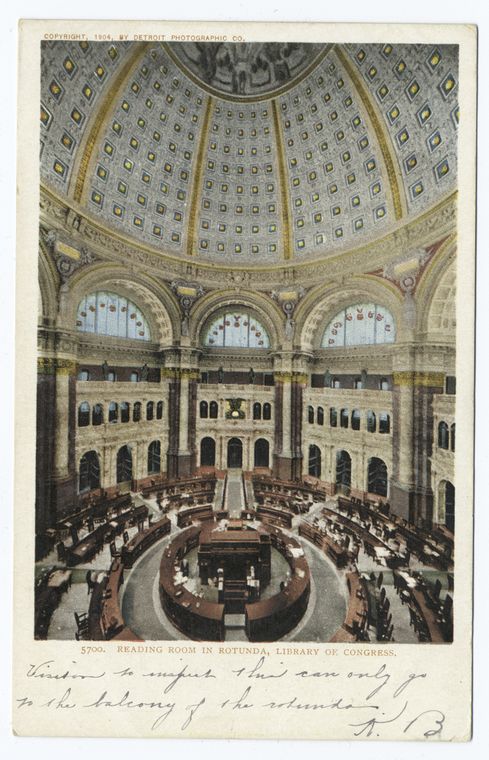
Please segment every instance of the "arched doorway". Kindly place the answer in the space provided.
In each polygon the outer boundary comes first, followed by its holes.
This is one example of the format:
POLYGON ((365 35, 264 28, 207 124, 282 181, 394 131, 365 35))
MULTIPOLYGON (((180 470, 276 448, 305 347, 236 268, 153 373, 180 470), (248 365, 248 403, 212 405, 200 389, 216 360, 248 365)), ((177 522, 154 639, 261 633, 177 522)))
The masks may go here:
POLYGON ((336 492, 348 495, 350 493, 351 483, 351 458, 348 452, 344 450, 339 450, 336 455, 336 479, 335 477, 336 492))
POLYGON ((201 466, 208 466, 212 467, 215 466, 215 440, 210 437, 206 437, 201 440, 200 447, 200 462, 201 466))
POLYGON ((132 454, 129 446, 125 445, 118 450, 117 455, 117 483, 123 483, 132 480, 132 454))
POLYGON ((379 458, 373 456, 368 462, 368 492, 382 496, 387 496, 388 478, 387 468, 385 462, 379 458))
POLYGON ((227 454, 227 468, 242 468, 242 441, 237 438, 232 438, 228 441, 227 454))
POLYGON ((148 475, 158 473, 161 471, 161 444, 159 440, 155 440, 150 443, 148 449, 148 456, 147 467, 148 475))
POLYGON ((320 478, 321 474, 321 452, 318 446, 314 445, 309 445, 308 471, 308 475, 315 477, 320 478))
POLYGON ((269 468, 269 442, 265 439, 260 438, 256 440, 254 447, 254 467, 262 467, 269 468))
POLYGON ((455 487, 450 481, 442 480, 439 485, 438 492, 439 508, 438 512, 439 516, 439 522, 445 525, 450 531, 454 532, 455 522, 455 487))
POLYGON ((99 459, 96 451, 92 450, 84 454, 80 459, 79 474, 79 493, 100 488, 100 468, 99 459))

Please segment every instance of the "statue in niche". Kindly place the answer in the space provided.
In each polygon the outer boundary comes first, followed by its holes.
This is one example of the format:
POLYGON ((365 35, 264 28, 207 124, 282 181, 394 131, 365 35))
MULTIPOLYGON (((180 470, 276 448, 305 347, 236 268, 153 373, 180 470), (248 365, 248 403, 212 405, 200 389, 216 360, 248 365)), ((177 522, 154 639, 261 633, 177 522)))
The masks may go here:
POLYGON ((289 316, 288 315, 285 324, 285 334, 286 338, 290 340, 293 336, 295 321, 289 316))
POLYGON ((182 311, 181 326, 181 332, 182 336, 189 336, 189 323, 190 311, 194 300, 186 296, 181 298, 180 302, 182 311))
POLYGON ((361 380, 362 388, 366 388, 367 378, 367 370, 363 369, 361 372, 361 380))
POLYGON ((187 312, 185 312, 182 317, 181 322, 181 335, 187 337, 188 337, 189 333, 189 316, 187 312))
POLYGON ((224 377, 224 370, 222 366, 220 366, 218 370, 218 383, 221 384, 223 383, 224 377))
POLYGON ((331 375, 329 371, 330 370, 326 370, 324 374, 323 381, 323 387, 325 387, 329 388, 331 385, 331 375))
POLYGON ((149 369, 147 363, 145 363, 141 369, 140 372, 141 377, 141 381, 147 381, 149 376, 149 369))
POLYGON ((106 380, 108 379, 109 366, 106 360, 103 361, 102 367, 103 379, 106 380))
POLYGON ((255 372, 253 368, 251 367, 250 366, 248 381, 249 384, 254 385, 255 377, 255 372))

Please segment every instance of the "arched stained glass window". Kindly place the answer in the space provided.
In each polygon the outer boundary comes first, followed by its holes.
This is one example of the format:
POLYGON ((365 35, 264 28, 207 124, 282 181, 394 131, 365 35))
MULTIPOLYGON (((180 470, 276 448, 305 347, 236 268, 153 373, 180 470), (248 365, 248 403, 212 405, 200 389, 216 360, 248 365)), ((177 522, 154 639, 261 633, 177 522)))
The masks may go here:
POLYGON ((265 349, 270 347, 270 340, 267 332, 260 322, 248 311, 237 310, 237 311, 226 311, 213 320, 208 329, 204 339, 204 345, 211 347, 229 347, 265 349))
POLYGON ((362 303, 349 306, 338 312, 328 325, 323 335, 321 343, 321 348, 332 348, 346 346, 373 344, 394 343, 396 334, 395 323, 392 315, 387 309, 380 305, 371 303, 362 303))
POLYGON ((78 331, 93 333, 104 335, 147 341, 151 339, 149 326, 146 319, 140 309, 135 304, 124 297, 111 292, 98 291, 83 298, 78 307, 76 325, 78 331))

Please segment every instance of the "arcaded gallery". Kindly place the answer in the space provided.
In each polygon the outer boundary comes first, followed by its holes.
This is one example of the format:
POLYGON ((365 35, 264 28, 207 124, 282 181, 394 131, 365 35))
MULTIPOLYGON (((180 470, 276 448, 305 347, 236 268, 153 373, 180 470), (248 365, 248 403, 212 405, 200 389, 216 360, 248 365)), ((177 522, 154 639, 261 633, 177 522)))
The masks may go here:
POLYGON ((189 42, 125 42, 49 41, 41 45, 39 279, 36 492, 35 634, 36 639, 153 641, 441 643, 453 640, 455 502, 455 347, 458 47, 443 45, 189 42))

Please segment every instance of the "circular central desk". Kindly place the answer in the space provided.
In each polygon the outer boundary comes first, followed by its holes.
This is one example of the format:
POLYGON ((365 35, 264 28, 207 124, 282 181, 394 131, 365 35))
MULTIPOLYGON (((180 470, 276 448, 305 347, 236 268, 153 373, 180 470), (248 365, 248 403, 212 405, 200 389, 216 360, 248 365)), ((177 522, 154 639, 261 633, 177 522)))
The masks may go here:
MULTIPOLYGON (((165 549, 160 565, 159 591, 162 607, 174 625, 188 637, 195 640, 223 641, 225 637, 225 614, 230 611, 224 603, 208 601, 185 588, 185 580, 179 572, 180 563, 190 551, 199 546, 207 545, 223 531, 223 525, 211 519, 183 530, 165 549)), ((271 545, 286 559, 290 569, 290 577, 281 586, 281 590, 272 596, 258 601, 245 601, 244 608, 246 635, 250 641, 272 641, 280 639, 296 626, 306 611, 310 592, 310 570, 299 542, 276 527, 243 523, 243 531, 254 531, 270 540, 271 545)))

